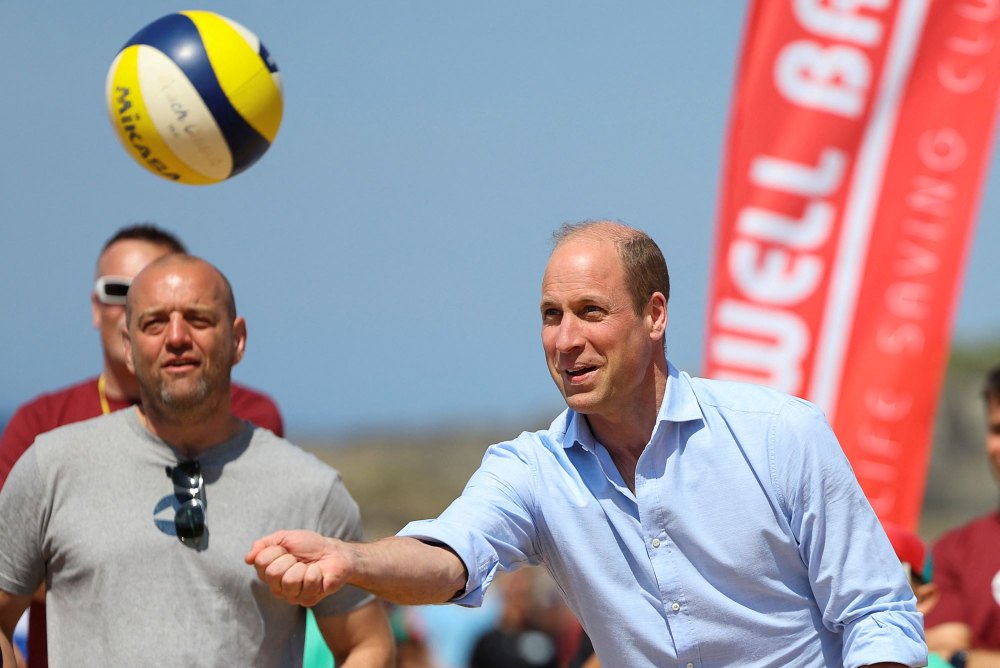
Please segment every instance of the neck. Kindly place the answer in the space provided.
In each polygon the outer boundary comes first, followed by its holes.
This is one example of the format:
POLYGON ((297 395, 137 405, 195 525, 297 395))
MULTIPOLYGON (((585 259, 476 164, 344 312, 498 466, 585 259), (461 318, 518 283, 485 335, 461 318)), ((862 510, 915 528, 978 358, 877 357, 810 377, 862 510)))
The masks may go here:
POLYGON ((122 364, 116 364, 105 357, 103 372, 105 393, 108 398, 118 401, 127 401, 131 402, 139 398, 140 392, 135 376, 122 364))
POLYGON ((621 423, 610 421, 606 418, 588 415, 586 419, 595 438, 604 446, 629 489, 635 493, 635 474, 638 460, 643 452, 652 432, 655 421, 655 414, 652 422, 647 423, 644 419, 641 423, 629 421, 621 423))
POLYGON ((148 431, 191 457, 195 457, 210 447, 221 444, 237 435, 243 427, 243 423, 230 412, 227 404, 220 410, 215 410, 208 414, 196 415, 189 413, 170 413, 154 408, 150 410, 151 403, 146 401, 136 407, 140 420, 148 431))
POLYGON ((587 415, 587 421, 594 436, 607 450, 630 490, 635 491, 635 472, 638 461, 651 437, 656 424, 657 416, 664 397, 667 379, 664 363, 662 370, 658 365, 654 367, 652 377, 640 400, 630 403, 627 410, 617 414, 587 415))

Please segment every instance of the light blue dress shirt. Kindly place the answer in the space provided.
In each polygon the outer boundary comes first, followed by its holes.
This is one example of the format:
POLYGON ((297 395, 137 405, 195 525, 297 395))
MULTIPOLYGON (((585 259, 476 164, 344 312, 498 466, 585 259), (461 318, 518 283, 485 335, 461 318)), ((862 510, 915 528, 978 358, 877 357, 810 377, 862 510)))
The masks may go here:
POLYGON ((567 409, 547 429, 492 446, 461 496, 436 519, 410 523, 398 534, 441 542, 453 548, 469 569, 467 590, 455 603, 478 606, 496 571, 541 563, 551 574, 594 645, 603 667, 787 667, 858 666, 887 660, 917 667, 926 663, 922 618, 895 554, 821 411, 807 402, 758 386, 693 378, 670 367, 667 387, 651 439, 638 461, 633 495, 603 446, 595 440, 584 417, 567 409))

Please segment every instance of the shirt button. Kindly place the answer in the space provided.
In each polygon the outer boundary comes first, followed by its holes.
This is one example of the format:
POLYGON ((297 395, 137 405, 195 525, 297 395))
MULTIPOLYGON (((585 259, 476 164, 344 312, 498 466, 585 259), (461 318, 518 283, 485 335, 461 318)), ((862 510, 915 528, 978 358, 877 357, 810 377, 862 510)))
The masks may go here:
POLYGON ((651 543, 654 548, 658 548, 659 547, 661 543, 659 539, 655 538, 654 538, 651 543))
POLYGON ((694 664, 691 662, 690 662, 686 664, 686 668, 694 668, 694 664))
POLYGON ((675 612, 679 611, 681 607, 679 603, 675 602, 671 604, 671 609, 675 612))

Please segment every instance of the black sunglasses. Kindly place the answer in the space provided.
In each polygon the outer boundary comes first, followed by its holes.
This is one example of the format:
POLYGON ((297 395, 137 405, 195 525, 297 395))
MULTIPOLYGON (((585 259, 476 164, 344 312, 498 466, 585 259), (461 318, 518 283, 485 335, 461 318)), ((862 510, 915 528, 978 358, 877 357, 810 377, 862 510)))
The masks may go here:
POLYGON ((182 502, 175 515, 175 524, 176 534, 182 543, 198 546, 205 531, 205 505, 203 479, 201 474, 199 461, 189 460, 172 467, 166 467, 166 473, 173 483, 175 496, 182 502))

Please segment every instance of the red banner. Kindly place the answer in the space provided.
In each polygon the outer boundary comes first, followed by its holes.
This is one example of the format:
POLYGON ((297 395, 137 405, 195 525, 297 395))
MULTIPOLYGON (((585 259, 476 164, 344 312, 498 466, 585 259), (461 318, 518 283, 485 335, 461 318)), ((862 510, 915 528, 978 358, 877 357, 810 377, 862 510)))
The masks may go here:
POLYGON ((919 521, 935 410, 941 387, 955 305, 992 138, 1000 77, 1000 0, 756 0, 751 6, 734 99, 723 181, 708 324, 705 375, 767 384, 818 403, 826 412, 863 487, 879 516, 913 528, 919 521))

